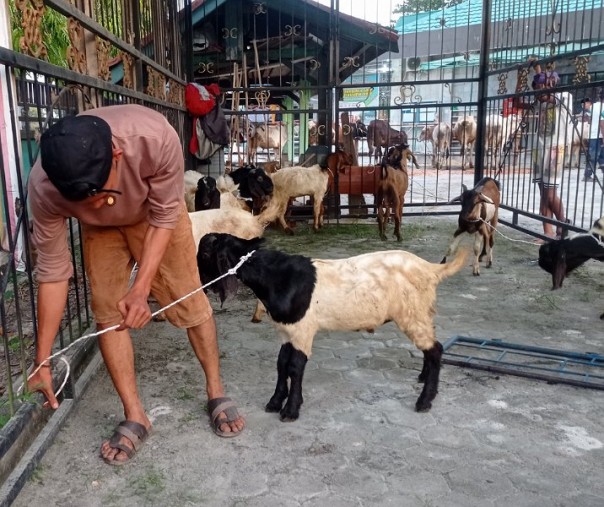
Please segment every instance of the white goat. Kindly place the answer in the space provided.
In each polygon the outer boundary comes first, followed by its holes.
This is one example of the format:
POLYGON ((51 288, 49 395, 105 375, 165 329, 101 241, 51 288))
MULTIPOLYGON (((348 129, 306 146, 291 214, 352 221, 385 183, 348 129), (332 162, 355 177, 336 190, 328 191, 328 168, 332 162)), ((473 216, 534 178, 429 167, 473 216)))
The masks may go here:
POLYGON ((264 228, 256 218, 248 212, 238 208, 218 208, 189 213, 192 224, 192 228, 195 245, 198 245, 200 240, 205 234, 212 233, 228 233, 238 237, 247 239, 262 236, 264 228))
POLYGON ((227 175, 222 175, 216 181, 216 187, 220 193, 220 208, 239 208, 249 212, 251 210, 245 200, 238 197, 239 190, 239 185, 235 184, 232 178, 227 175))
POLYGON ((203 177, 203 175, 197 171, 193 170, 188 170, 184 172, 185 201, 186 205, 189 212, 195 212, 195 192, 196 194, 199 179, 203 177))
MULTIPOLYGON (((283 341, 278 360, 278 378, 275 392, 265 409, 270 412, 280 412, 282 421, 292 421, 298 418, 302 397, 302 380, 306 363, 310 355, 314 338, 318 330, 363 330, 372 329, 393 320, 424 355, 423 367, 419 379, 425 384, 414 408, 419 412, 429 410, 437 392, 443 347, 436 339, 433 321, 438 283, 461 269, 465 262, 467 252, 463 251, 451 262, 443 265, 430 263, 408 252, 400 250, 374 252, 345 259, 331 260, 312 259, 299 255, 260 249, 262 238, 245 240, 225 234, 205 235, 199 246, 198 263, 202 280, 206 283, 219 277, 237 264, 243 256, 255 250, 251 257, 238 270, 235 276, 259 297, 270 315, 283 341)), ((223 302, 228 292, 236 289, 234 276, 227 276, 211 286, 223 302)))
POLYGON ((273 193, 265 207, 258 217, 259 222, 266 225, 277 219, 287 234, 293 234, 293 230, 288 225, 285 219, 285 215, 290 199, 307 195, 313 197, 313 227, 316 232, 323 224, 323 200, 328 189, 330 172, 333 174, 345 165, 351 165, 352 161, 350 155, 339 149, 327 157, 327 167, 323 168, 318 164, 308 167, 296 166, 283 168, 271 175, 273 183, 273 193))
POLYGON ((450 146, 452 133, 450 125, 446 122, 440 122, 433 127, 432 134, 434 151, 433 154, 433 167, 438 169, 445 168, 450 155, 450 146))
POLYGON ((316 232, 323 224, 322 209, 322 202, 328 188, 329 176, 328 171, 316 164, 310 167, 295 166, 284 168, 271 175, 273 182, 273 193, 265 207, 258 216, 258 220, 262 223, 271 223, 277 219, 287 234, 294 234, 284 218, 290 199, 302 196, 312 196, 314 201, 313 207, 314 222, 313 226, 316 232))

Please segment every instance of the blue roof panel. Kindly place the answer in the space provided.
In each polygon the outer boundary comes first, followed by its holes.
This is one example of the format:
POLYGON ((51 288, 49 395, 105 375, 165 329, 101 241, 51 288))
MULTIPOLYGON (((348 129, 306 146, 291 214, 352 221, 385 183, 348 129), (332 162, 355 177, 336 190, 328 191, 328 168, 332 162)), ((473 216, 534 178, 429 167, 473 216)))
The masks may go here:
MULTIPOLYGON (((462 27, 482 24, 483 0, 467 0, 456 5, 436 10, 403 16, 396 22, 395 29, 399 34, 405 34, 462 27)), ((555 3, 550 0, 534 0, 526 1, 521 4, 507 0, 494 0, 492 4, 491 21, 496 22, 511 19, 521 19, 547 15, 551 15, 556 4, 556 12, 561 13, 602 8, 603 0, 560 0, 555 3)))

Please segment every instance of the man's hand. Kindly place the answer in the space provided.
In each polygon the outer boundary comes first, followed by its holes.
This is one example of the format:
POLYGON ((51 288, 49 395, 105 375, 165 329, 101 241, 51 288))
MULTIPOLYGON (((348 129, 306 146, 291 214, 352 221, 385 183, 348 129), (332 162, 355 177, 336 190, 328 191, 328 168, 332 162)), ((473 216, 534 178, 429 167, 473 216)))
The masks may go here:
POLYGON ((145 326, 151 319, 151 311, 148 302, 148 293, 134 290, 130 290, 125 297, 120 300, 117 305, 118 309, 123 316, 123 320, 117 331, 121 331, 128 328, 132 328, 139 329, 145 326))
MULTIPOLYGON (((39 391, 45 396, 48 401, 44 403, 44 407, 50 406, 53 409, 58 409, 59 404, 54 394, 52 379, 51 369, 45 362, 45 365, 41 366, 35 374, 33 374, 27 382, 27 389, 31 392, 39 391)), ((34 366, 34 372, 37 367, 34 366)))

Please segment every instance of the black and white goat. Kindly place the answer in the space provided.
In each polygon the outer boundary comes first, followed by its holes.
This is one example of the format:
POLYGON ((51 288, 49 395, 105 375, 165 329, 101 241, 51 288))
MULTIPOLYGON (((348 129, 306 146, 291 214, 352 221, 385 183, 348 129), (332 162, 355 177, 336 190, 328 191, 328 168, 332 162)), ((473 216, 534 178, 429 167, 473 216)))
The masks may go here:
POLYGON ((221 279, 210 287, 223 300, 236 289, 238 279, 252 290, 266 308, 284 342, 279 353, 277 365, 278 375, 275 392, 266 406, 267 412, 280 412, 282 422, 297 420, 302 402, 302 381, 306 363, 311 354, 314 337, 319 330, 346 330, 353 331, 373 329, 392 320, 424 354, 423 365, 419 380, 425 384, 414 408, 419 412, 429 410, 437 393, 443 348, 436 339, 433 321, 437 287, 440 281, 459 271, 465 262, 467 251, 463 251, 449 264, 432 264, 408 252, 399 250, 375 252, 344 259, 332 260, 311 259, 300 255, 291 255, 278 251, 260 249, 263 239, 244 240, 227 234, 207 234, 200 240, 197 260, 202 281, 207 284, 238 264, 241 257, 255 251, 236 273, 221 279))
POLYGON ((273 193, 273 182, 271 178, 263 169, 254 167, 253 165, 247 165, 239 168, 229 173, 235 184, 238 185, 240 197, 252 201, 252 209, 255 215, 258 213, 265 203, 265 202, 273 193))
POLYGON ((455 253, 463 233, 474 234, 474 253, 473 274, 476 276, 480 275, 479 263, 483 256, 487 254, 487 268, 492 267, 494 238, 498 219, 498 213, 500 202, 500 187, 499 182, 489 177, 484 177, 471 190, 462 184, 462 194, 450 202, 461 202, 462 207, 458 219, 458 227, 454 233, 452 242, 441 262, 445 263, 447 257, 455 253))
MULTIPOLYGON (((575 269, 591 258, 604 263, 604 216, 594 222, 593 226, 587 234, 579 234, 569 239, 554 240, 541 245, 539 252, 539 266, 544 270, 552 275, 552 290, 560 288, 566 276, 575 269)), ((604 319, 604 312, 599 318, 604 319)))

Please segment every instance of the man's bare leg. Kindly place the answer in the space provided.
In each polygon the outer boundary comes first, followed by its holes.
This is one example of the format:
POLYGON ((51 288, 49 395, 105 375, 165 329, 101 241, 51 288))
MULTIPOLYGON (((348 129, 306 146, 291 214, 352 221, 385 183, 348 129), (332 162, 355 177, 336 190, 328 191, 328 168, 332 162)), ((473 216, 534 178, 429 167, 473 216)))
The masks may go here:
MULTIPOLYGON (((110 331, 98 337, 99 346, 106 366, 124 408, 124 415, 126 420, 138 422, 148 430, 151 428, 151 424, 145 412, 138 393, 134 364, 134 353, 131 338, 127 329, 123 331, 110 331)), ((111 461, 124 461, 128 459, 126 453, 118 449, 110 447, 108 439, 101 445, 101 454, 104 459, 111 461)), ((132 447, 132 443, 125 436, 119 441, 128 447, 132 447)), ((98 325, 99 330, 110 326, 98 325)))
MULTIPOLYGON (((220 375, 219 352, 217 341, 215 321, 213 316, 204 323, 194 327, 187 329, 188 337, 195 354, 199 361, 204 371, 206 379, 206 391, 209 400, 225 396, 223 384, 220 375)), ((233 432, 237 433, 243 430, 245 426, 245 422, 244 418, 240 416, 236 420, 229 423, 223 423, 220 427, 221 431, 226 433, 233 432)), ((222 413, 220 417, 226 417, 226 414, 222 413)))

